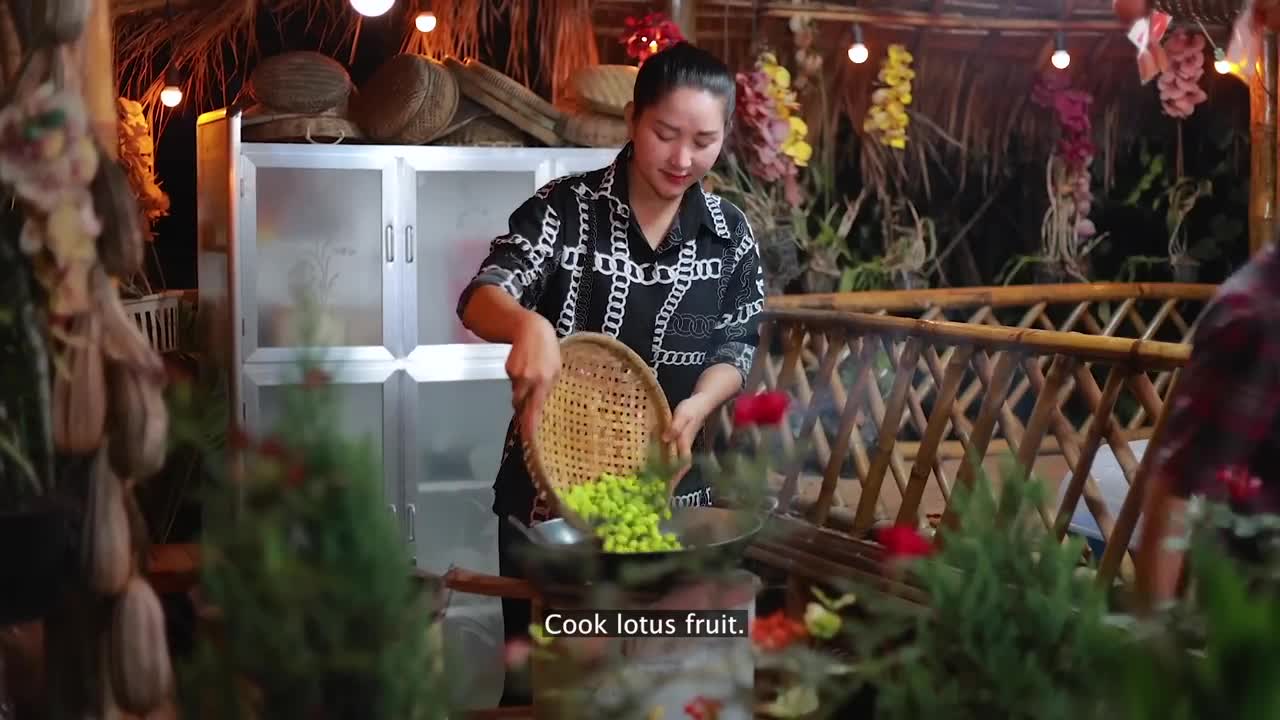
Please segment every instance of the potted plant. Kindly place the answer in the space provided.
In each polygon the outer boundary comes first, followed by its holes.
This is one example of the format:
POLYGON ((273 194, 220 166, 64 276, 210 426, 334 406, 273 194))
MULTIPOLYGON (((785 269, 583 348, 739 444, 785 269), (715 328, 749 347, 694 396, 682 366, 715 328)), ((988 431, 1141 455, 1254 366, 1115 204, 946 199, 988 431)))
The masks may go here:
POLYGON ((1212 195, 1212 182, 1206 179, 1200 180, 1181 176, 1168 190, 1166 194, 1167 200, 1166 223, 1169 233, 1169 262, 1173 278, 1177 282, 1195 282, 1198 277, 1200 262, 1190 253, 1186 237, 1185 220, 1200 198, 1212 195))

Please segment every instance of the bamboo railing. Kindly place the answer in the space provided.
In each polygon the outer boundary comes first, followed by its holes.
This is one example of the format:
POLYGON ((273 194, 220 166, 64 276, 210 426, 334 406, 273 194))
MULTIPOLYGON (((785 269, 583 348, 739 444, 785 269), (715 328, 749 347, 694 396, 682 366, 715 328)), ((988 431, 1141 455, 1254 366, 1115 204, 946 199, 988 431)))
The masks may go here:
POLYGON ((762 326, 760 348, 747 391, 782 389, 792 396, 794 406, 778 432, 732 429, 726 409, 709 428, 713 448, 722 454, 727 448, 771 449, 789 460, 771 478, 779 498, 778 536, 770 534, 752 551, 760 560, 826 577, 874 572, 875 547, 864 540, 874 525, 898 522, 946 524, 952 488, 974 482, 975 465, 962 459, 975 456, 995 484, 1003 460, 1015 460, 1063 496, 1040 512, 1041 520, 1061 538, 1082 496, 1110 551, 1100 571, 1104 581, 1131 574, 1131 558, 1125 557, 1139 505, 1119 524, 1103 500, 1091 469, 1104 441, 1131 487, 1125 501, 1140 503, 1138 460, 1129 442, 1150 437, 1177 369, 1187 361, 1197 316, 1216 288, 1210 285, 1137 285, 1097 284, 771 297, 762 326))

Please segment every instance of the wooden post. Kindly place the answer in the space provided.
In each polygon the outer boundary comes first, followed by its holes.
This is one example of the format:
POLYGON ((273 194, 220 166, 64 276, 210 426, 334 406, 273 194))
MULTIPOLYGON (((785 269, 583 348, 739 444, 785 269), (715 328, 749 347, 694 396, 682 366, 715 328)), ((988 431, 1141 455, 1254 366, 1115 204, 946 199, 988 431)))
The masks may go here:
POLYGON ((669 0, 669 17, 677 24, 686 40, 692 44, 696 44, 696 28, 697 0, 669 0))
POLYGON ((1251 176, 1250 189, 1249 228, 1250 254, 1255 254, 1272 242, 1277 197, 1277 47, 1275 34, 1267 31, 1263 36, 1261 62, 1250 83, 1251 176))

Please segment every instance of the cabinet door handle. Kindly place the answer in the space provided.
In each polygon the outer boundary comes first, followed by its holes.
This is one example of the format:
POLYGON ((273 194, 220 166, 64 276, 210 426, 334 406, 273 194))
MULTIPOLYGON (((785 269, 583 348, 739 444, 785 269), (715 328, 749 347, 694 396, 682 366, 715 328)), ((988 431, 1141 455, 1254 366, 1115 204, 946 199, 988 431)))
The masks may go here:
POLYGON ((390 512, 393 516, 397 515, 397 506, 394 504, 390 504, 389 503, 388 508, 390 512))
POLYGON ((392 224, 388 224, 385 229, 384 236, 384 244, 386 256, 386 262, 390 263, 394 261, 394 232, 392 224))
POLYGON ((415 542, 415 532, 416 508, 414 504, 407 504, 406 507, 407 521, 409 530, 408 537, 409 542, 415 542))
POLYGON ((414 263, 414 230, 412 225, 407 225, 405 228, 405 245, 404 252, 406 263, 414 263))

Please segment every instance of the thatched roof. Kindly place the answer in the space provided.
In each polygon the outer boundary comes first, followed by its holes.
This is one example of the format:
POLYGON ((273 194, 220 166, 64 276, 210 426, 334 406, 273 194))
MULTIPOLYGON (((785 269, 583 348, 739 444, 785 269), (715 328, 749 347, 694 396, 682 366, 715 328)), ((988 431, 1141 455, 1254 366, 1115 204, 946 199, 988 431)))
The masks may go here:
MULTIPOLYGON (((699 0, 696 21, 696 42, 722 54, 732 66, 747 69, 762 44, 789 58, 792 38, 787 20, 805 14, 819 23, 816 47, 823 51, 833 111, 848 116, 859 130, 883 50, 890 43, 902 43, 915 54, 915 112, 924 120, 916 130, 936 154, 948 154, 966 162, 976 158, 996 169, 1012 140, 1034 145, 1048 140, 1054 124, 1027 100, 1037 74, 1048 68, 1056 35, 1063 34, 1074 60, 1068 70, 1074 85, 1095 93, 1095 126, 1099 128, 1105 156, 1144 126, 1139 109, 1151 110, 1155 88, 1138 83, 1134 49, 1112 11, 1112 0, 861 0, 857 3, 742 0, 699 0), (857 66, 845 59, 854 23, 860 23, 873 58, 857 66)), ((651 12, 656 4, 643 0, 433 0, 428 4, 441 20, 437 31, 426 37, 413 31, 411 19, 426 0, 400 0, 391 14, 370 22, 358 19, 344 0, 169 0, 174 16, 165 17, 166 0, 114 0, 122 92, 154 105, 163 80, 155 73, 127 75, 173 48, 173 62, 191 75, 189 96, 223 102, 217 92, 231 76, 245 78, 255 62, 256 15, 268 7, 275 18, 303 14, 323 29, 320 49, 347 63, 358 45, 367 53, 365 25, 403 38, 399 46, 384 47, 387 55, 401 50, 467 56, 481 54, 494 27, 539 15, 536 22, 514 23, 518 30, 497 64, 522 82, 538 79, 544 93, 559 85, 576 65, 593 62, 628 62, 618 42, 626 17, 651 12), (528 50, 531 33, 542 41, 535 55, 528 50)), ((1206 81, 1209 93, 1238 80, 1210 75, 1206 81)), ((1225 27, 1206 27, 1218 43, 1225 42, 1225 27)), ((1232 5, 1240 0, 1197 0, 1202 4, 1232 5)))

